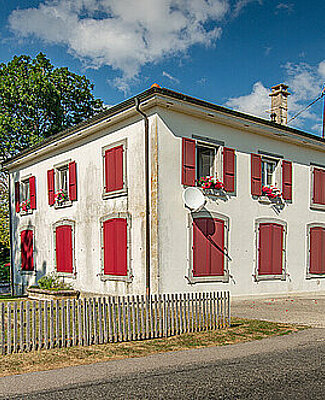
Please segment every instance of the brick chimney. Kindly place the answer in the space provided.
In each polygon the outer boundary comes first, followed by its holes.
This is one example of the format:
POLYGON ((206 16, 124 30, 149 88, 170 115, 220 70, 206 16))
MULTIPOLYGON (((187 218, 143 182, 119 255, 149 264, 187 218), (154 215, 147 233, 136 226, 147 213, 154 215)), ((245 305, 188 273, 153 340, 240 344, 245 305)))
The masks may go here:
POLYGON ((287 90, 288 86, 282 83, 271 88, 272 92, 268 95, 271 97, 271 121, 275 122, 279 124, 287 124, 287 97, 291 94, 287 90))

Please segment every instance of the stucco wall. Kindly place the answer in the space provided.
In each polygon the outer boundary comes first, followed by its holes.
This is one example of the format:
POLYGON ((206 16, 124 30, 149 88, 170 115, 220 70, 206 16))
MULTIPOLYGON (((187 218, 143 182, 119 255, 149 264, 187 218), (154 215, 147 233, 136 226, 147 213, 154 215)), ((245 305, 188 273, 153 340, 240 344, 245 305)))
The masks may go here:
POLYGON ((310 207, 310 187, 311 183, 310 162, 325 165, 323 152, 310 149, 283 141, 252 133, 247 129, 234 129, 228 126, 212 123, 206 119, 193 117, 169 110, 161 110, 159 114, 159 239, 160 272, 159 289, 162 292, 174 292, 216 290, 229 289, 233 295, 257 295, 309 291, 325 291, 325 282, 324 278, 306 279, 307 242, 306 225, 313 222, 325 223, 325 211, 313 211, 310 207), (236 149, 236 194, 225 200, 209 198, 205 209, 210 212, 219 213, 229 218, 229 283, 202 283, 190 284, 187 278, 190 265, 190 243, 189 238, 191 226, 189 211, 185 209, 182 199, 181 170, 182 150, 181 137, 192 137, 192 135, 207 137, 221 141, 227 146, 236 149), (285 159, 293 161, 293 204, 286 204, 282 211, 277 211, 269 204, 263 204, 252 198, 250 191, 250 154, 263 151, 280 155, 285 159), (287 223, 286 264, 287 277, 285 281, 255 281, 254 277, 256 265, 256 241, 255 223, 258 218, 273 218, 287 223))
POLYGON ((75 224, 75 251, 76 273, 75 278, 64 278, 83 292, 94 293, 109 293, 114 294, 145 293, 145 283, 144 199, 144 124, 141 118, 137 118, 103 130, 82 141, 54 153, 16 172, 11 172, 11 189, 14 194, 14 182, 30 174, 36 176, 37 195, 37 208, 31 215, 21 216, 14 211, 14 198, 12 199, 14 240, 13 245, 15 257, 15 281, 17 292, 21 292, 26 286, 32 284, 43 275, 54 270, 55 260, 55 253, 53 247, 53 224, 63 219, 73 220, 75 224), (131 283, 112 281, 102 281, 99 275, 101 271, 101 250, 100 219, 117 212, 129 213, 131 225, 130 233, 131 243, 129 263, 133 277, 131 283), (104 200, 102 196, 103 190, 103 162, 102 149, 106 146, 126 139, 127 147, 126 151, 127 163, 127 184, 128 194, 104 200), (77 175, 78 199, 69 207, 57 209, 48 205, 47 182, 47 170, 51 169, 56 164, 70 159, 77 162, 77 175), (20 270, 20 230, 28 226, 34 228, 34 251, 35 273, 23 275, 20 270))

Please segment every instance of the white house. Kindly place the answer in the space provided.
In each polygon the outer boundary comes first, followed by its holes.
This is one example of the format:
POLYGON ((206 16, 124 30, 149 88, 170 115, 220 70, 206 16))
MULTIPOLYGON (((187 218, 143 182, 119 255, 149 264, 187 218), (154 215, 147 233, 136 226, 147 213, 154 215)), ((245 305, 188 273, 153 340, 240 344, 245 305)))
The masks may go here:
MULTIPOLYGON (((3 163, 3 167, 10 172, 12 260, 15 290, 19 294, 45 274, 54 271, 84 293, 109 294, 130 294, 228 290, 234 295, 273 295, 297 292, 325 291, 325 142, 322 138, 286 126, 286 86, 280 85, 273 89, 273 122, 237 112, 169 90, 155 86, 84 123, 50 138, 3 163), (198 185, 198 180, 207 176, 214 177, 214 189, 201 189, 207 203, 198 211, 192 211, 185 206, 182 196, 186 188, 198 185)), ((202 184, 210 187, 209 181, 202 184)))

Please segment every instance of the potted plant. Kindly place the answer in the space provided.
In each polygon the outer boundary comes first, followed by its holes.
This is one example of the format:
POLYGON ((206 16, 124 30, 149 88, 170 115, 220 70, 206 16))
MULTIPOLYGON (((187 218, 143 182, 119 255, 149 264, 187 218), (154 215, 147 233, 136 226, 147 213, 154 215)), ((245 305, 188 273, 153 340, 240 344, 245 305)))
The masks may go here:
POLYGON ((28 297, 29 299, 40 300, 48 300, 60 298, 65 298, 76 299, 80 297, 80 292, 74 289, 71 284, 64 282, 54 273, 44 276, 38 280, 37 285, 28 287, 27 289, 28 297))
POLYGON ((224 191, 224 185, 222 181, 220 181, 217 177, 205 176, 207 177, 202 177, 197 181, 199 188, 200 186, 203 190, 212 189, 219 191, 224 191))
POLYGON ((59 191, 55 193, 54 197, 57 204, 61 204, 66 201, 69 200, 68 195, 63 189, 60 189, 59 191))
POLYGON ((262 186, 262 196, 263 196, 267 197, 270 201, 277 202, 282 202, 282 195, 281 190, 276 187, 272 185, 266 185, 262 186))
POLYGON ((30 208, 30 202, 29 200, 25 200, 21 202, 20 207, 20 208, 22 211, 27 213, 30 208))

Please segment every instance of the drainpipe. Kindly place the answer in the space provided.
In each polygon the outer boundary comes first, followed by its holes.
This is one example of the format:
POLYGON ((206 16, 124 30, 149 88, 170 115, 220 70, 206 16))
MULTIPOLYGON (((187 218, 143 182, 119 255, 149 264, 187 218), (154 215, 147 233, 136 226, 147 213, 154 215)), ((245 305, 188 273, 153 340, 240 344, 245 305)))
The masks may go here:
POLYGON ((150 236, 150 207, 149 190, 150 186, 149 179, 149 123, 147 115, 140 109, 140 100, 137 98, 135 98, 135 107, 137 112, 143 117, 145 126, 145 201, 145 232, 146 254, 146 295, 149 296, 150 294, 150 263, 151 259, 150 236))
POLYGON ((12 220, 12 216, 11 189, 11 178, 10 173, 8 173, 9 179, 9 207, 9 229, 10 249, 10 277, 11 295, 13 296, 15 295, 14 284, 14 268, 13 247, 13 233, 12 220))

